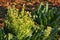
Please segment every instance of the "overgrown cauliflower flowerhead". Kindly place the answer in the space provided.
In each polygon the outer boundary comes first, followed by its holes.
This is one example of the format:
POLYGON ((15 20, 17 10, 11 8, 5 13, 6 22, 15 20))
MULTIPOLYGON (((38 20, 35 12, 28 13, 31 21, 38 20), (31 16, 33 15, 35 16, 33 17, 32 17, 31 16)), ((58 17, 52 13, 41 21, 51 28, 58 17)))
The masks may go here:
POLYGON ((24 10, 25 6, 23 4, 22 12, 21 10, 20 15, 18 11, 20 11, 18 9, 14 8, 11 9, 10 7, 8 10, 8 21, 5 23, 8 24, 9 22, 9 25, 7 25, 7 28, 12 30, 9 30, 13 33, 15 33, 18 39, 21 40, 25 37, 25 38, 29 36, 32 36, 32 31, 33 33, 32 27, 34 30, 34 25, 35 27, 34 22, 31 18, 30 12, 27 12, 24 10), (12 26, 13 29, 11 29, 12 26), (18 16, 18 14, 19 14, 19 15, 18 16), (14 30, 14 31, 13 32, 13 30, 14 30))

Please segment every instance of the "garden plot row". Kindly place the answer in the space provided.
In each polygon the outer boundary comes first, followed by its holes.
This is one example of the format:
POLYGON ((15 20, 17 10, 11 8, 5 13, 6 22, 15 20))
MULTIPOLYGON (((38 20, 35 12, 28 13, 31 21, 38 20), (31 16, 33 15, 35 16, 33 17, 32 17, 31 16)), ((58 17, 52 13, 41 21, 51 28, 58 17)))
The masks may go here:
MULTIPOLYGON (((3 5, 8 6, 8 3, 13 3, 14 2, 18 4, 16 5, 20 4, 18 5, 23 4, 25 3, 26 4, 31 3, 32 5, 36 3, 40 4, 42 1, 44 1, 45 3, 46 0, 0 0, 0 3, 5 4, 3 5)), ((49 4, 49 5, 54 6, 60 6, 60 0, 48 0, 49 4)))

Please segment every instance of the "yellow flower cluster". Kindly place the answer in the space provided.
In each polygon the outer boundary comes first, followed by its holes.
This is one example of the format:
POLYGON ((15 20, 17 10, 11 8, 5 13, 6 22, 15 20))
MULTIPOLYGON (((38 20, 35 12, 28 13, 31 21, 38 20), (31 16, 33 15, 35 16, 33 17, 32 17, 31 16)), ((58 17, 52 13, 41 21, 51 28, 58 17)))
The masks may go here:
POLYGON ((12 26, 17 34, 19 39, 23 39, 23 37, 31 36, 32 35, 32 31, 31 28, 35 26, 33 20, 31 18, 31 12, 28 12, 27 10, 27 12, 23 9, 25 8, 23 4, 22 12, 21 10, 20 15, 19 12, 17 11, 20 11, 13 6, 12 8, 8 7, 8 19, 11 19, 9 20, 8 20, 7 24, 11 23, 10 24, 10 27, 8 24, 9 28, 12 26), (18 13, 19 15, 18 17, 18 13))
POLYGON ((45 31, 45 36, 48 37, 49 36, 52 29, 51 27, 47 26, 47 29, 45 31))

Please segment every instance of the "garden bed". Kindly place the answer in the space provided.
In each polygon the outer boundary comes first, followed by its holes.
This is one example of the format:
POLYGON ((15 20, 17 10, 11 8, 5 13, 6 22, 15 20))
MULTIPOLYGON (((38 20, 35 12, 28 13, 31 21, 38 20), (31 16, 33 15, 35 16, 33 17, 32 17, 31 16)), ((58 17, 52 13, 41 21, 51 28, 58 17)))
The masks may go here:
POLYGON ((22 2, 22 4, 19 3, 17 4, 14 3, 16 2, 10 3, 10 5, 5 8, 3 7, 1 11, 0 9, 0 14, 3 15, 4 13, 4 18, 2 15, 1 19, 3 20, 0 20, 0 29, 1 27, 0 32, 0 40, 60 40, 60 23, 59 25, 60 21, 60 17, 59 19, 60 15, 60 11, 58 11, 57 7, 52 6, 49 10, 49 5, 47 1, 45 2, 47 3, 41 2, 42 3, 35 2, 33 5, 32 2, 28 2, 24 4, 23 3, 25 2, 22 2))

